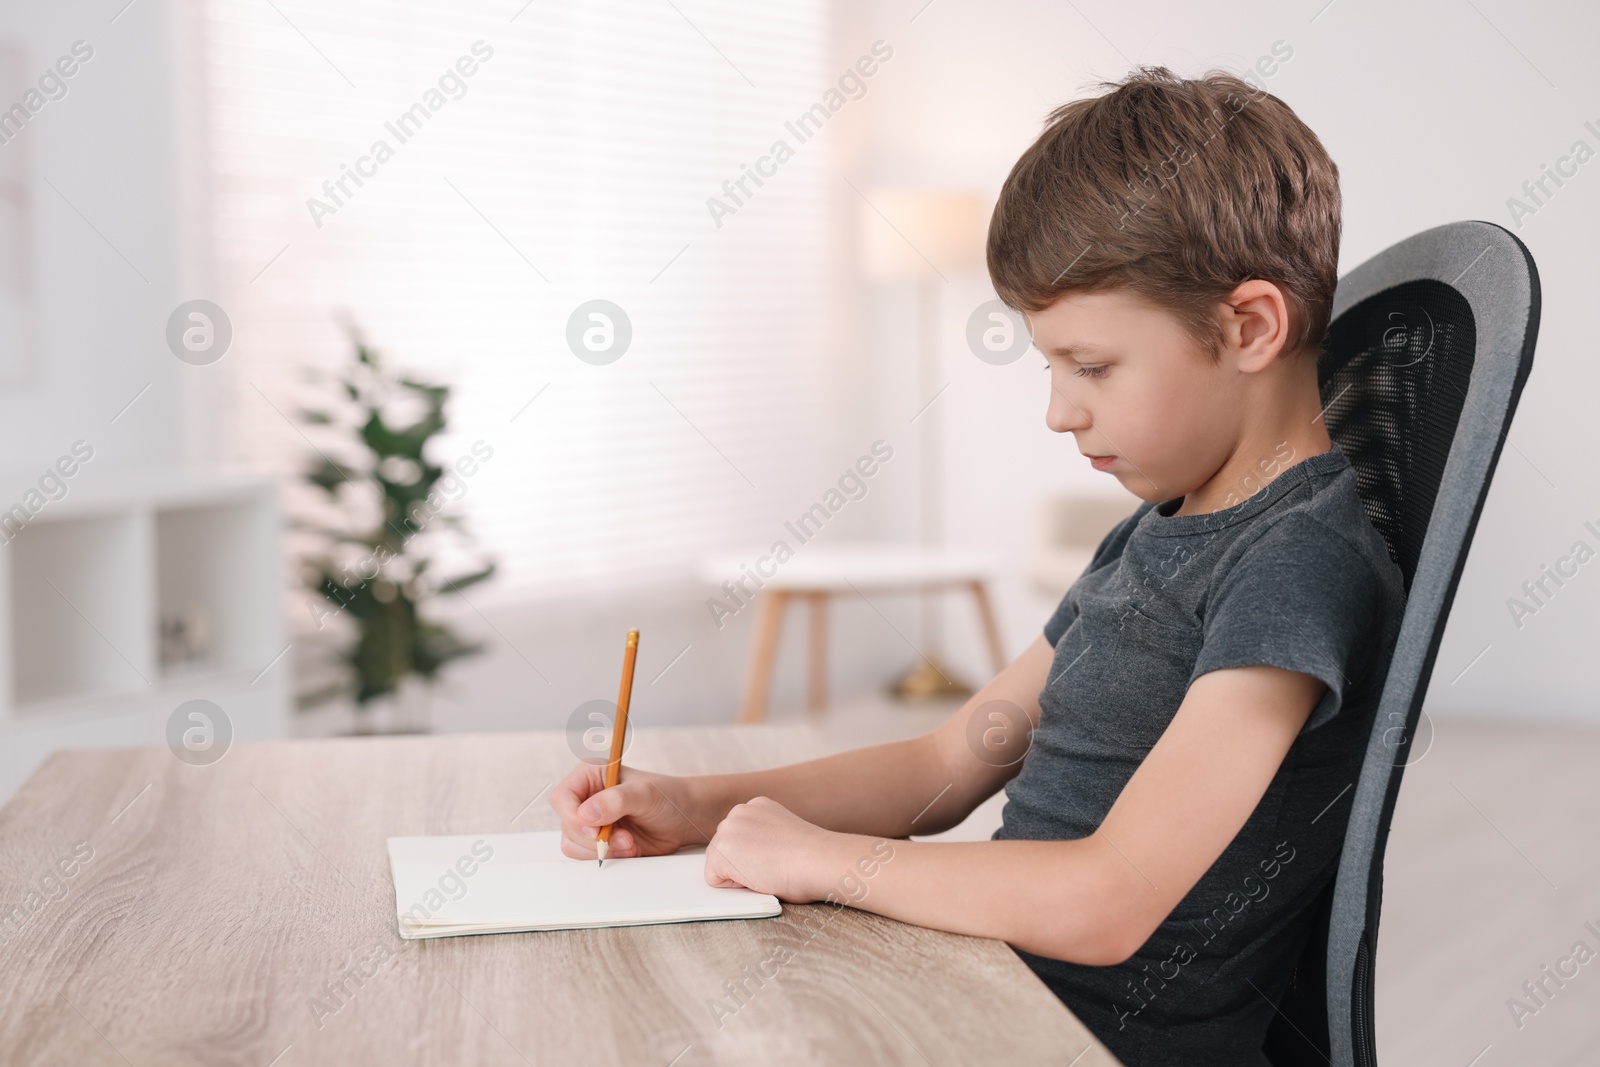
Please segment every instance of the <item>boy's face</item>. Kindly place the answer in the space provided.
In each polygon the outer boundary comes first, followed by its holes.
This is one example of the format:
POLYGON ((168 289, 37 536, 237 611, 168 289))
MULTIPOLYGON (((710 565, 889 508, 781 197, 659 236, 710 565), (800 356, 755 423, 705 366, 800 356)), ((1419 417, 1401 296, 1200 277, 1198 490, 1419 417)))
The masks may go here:
POLYGON ((1242 374, 1225 359, 1215 366, 1171 314, 1126 291, 1065 294, 1045 310, 1028 315, 1034 344, 1046 357, 1051 387, 1045 422, 1053 432, 1073 434, 1079 451, 1088 457, 1112 457, 1095 463, 1144 501, 1159 502, 1186 495, 1207 482, 1224 464, 1243 425, 1242 374))

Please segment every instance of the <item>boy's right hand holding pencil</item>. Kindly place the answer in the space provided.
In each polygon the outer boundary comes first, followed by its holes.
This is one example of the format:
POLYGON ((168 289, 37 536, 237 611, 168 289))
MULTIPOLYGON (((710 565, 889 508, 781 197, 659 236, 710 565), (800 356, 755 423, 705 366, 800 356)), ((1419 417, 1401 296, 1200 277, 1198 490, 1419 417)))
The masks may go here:
POLYGON ((709 844, 709 834, 714 833, 721 816, 699 813, 688 779, 623 766, 618 785, 605 789, 606 765, 581 762, 552 790, 551 805, 562 818, 562 853, 574 859, 597 859, 596 841, 599 827, 614 823, 607 859, 669 854, 681 848, 709 844))

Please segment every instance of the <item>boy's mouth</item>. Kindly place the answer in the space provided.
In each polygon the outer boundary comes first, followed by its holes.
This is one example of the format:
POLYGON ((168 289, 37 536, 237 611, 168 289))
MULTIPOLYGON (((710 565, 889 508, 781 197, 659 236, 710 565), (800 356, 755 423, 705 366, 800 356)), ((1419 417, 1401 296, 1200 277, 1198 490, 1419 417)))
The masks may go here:
POLYGON ((1106 470, 1114 463, 1117 457, 1110 455, 1098 456, 1090 455, 1086 457, 1089 458, 1093 467, 1098 470, 1106 470))

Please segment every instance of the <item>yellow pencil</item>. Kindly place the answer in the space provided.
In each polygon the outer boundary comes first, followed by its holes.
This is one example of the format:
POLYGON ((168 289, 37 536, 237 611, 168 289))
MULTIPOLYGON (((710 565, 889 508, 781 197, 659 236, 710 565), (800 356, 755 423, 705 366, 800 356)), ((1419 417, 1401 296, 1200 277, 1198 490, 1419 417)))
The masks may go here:
MULTIPOLYGON (((605 788, 615 787, 620 779, 620 764, 624 741, 640 631, 633 629, 628 632, 616 717, 613 726, 611 750, 605 780, 605 788)), ((597 862, 601 867, 608 853, 612 825, 608 824, 600 828, 597 837, 597 862)))

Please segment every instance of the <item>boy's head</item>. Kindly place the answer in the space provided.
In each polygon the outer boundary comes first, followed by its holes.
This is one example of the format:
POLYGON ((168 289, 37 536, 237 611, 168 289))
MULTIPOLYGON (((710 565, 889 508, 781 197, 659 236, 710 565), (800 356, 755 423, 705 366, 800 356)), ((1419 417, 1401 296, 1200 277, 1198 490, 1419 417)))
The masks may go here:
POLYGON ((1100 96, 1071 102, 1053 111, 1041 136, 1016 163, 1001 190, 988 237, 988 269, 999 297, 1028 316, 1034 340, 1052 367, 1051 429, 1075 432, 1085 455, 1116 455, 1125 469, 1109 466, 1138 495, 1159 498, 1194 491, 1245 448, 1261 448, 1246 428, 1271 425, 1275 413, 1260 409, 1316 398, 1315 362, 1329 320, 1336 283, 1340 232, 1339 172, 1316 136, 1281 100, 1228 73, 1184 80, 1159 66, 1138 71, 1100 96), (1057 349, 1091 345, 1100 351, 1070 355, 1057 349))

